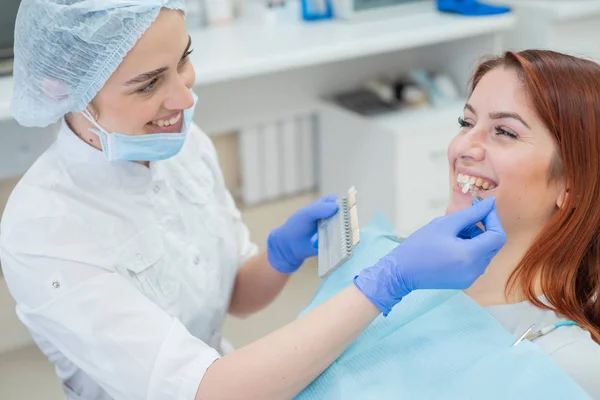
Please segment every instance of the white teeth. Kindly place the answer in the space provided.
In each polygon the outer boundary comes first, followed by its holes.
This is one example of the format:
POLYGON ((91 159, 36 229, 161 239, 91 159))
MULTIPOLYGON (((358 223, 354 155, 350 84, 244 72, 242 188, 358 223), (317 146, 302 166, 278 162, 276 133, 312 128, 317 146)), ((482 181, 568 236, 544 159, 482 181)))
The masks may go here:
POLYGON ((490 190, 495 188, 496 186, 486 181, 480 177, 473 177, 465 174, 459 173, 456 178, 457 182, 462 189, 462 193, 467 193, 473 187, 481 188, 485 190, 490 190))
POLYGON ((155 125, 161 127, 167 127, 175 124, 179 121, 181 117, 181 113, 179 113, 176 117, 172 118, 169 120, 156 120, 151 122, 152 125, 155 125))

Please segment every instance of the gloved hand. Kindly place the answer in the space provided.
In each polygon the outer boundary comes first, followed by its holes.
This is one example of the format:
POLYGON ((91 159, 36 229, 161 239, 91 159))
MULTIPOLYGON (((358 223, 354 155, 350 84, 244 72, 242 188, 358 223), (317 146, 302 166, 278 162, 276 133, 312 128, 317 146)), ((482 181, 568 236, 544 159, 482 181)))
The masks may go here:
POLYGON ((423 289, 465 289, 471 286, 485 271, 489 263, 506 242, 506 237, 495 208, 495 198, 490 198, 479 202, 471 207, 436 219, 411 235, 373 266, 362 271, 355 277, 354 283, 361 292, 386 315, 391 311, 392 307, 412 291, 423 289), (482 220, 486 231, 471 239, 463 239, 457 236, 466 229, 482 220))
POLYGON ((318 252, 314 245, 318 228, 317 224, 319 219, 328 218, 334 215, 338 211, 337 196, 325 196, 315 201, 303 208, 299 210, 289 217, 285 224, 273 230, 270 234, 267 241, 267 249, 268 261, 277 271, 287 274, 295 272, 302 264, 306 258, 316 256, 318 252))
MULTIPOLYGON (((483 233, 483 230, 477 225, 469 225, 458 234, 458 237, 464 239, 471 239, 483 233)), ((473 199, 472 201, 472 205, 478 204, 477 203, 481 200, 473 199)))

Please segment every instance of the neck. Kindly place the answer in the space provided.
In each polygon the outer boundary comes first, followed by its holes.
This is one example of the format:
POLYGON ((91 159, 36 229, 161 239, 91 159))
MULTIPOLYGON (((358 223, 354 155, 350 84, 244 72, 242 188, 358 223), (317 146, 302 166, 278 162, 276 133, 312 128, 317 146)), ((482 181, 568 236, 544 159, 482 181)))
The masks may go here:
POLYGON ((101 151, 102 151, 100 141, 97 135, 90 131, 90 128, 93 128, 93 125, 79 113, 71 113, 66 115, 65 119, 68 126, 75 134, 77 136, 87 144, 101 151))
POLYGON ((539 233, 539 230, 531 230, 517 234, 507 234, 508 239, 506 243, 497 255, 493 258, 485 272, 469 289, 465 290, 466 294, 483 307, 495 305, 510 304, 517 303, 525 300, 521 293, 518 286, 510 293, 505 292, 511 275, 539 233))

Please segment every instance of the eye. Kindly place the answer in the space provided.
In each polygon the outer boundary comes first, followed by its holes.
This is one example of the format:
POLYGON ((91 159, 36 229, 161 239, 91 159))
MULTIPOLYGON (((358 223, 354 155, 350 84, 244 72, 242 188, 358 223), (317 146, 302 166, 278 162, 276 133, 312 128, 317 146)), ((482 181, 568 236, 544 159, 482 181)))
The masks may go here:
POLYGON ((157 77, 153 79, 149 84, 138 90, 138 93, 147 94, 152 92, 156 87, 159 80, 159 77, 157 77))
POLYGON ((518 135, 510 131, 500 127, 495 127, 496 133, 498 135, 504 136, 508 137, 512 139, 518 139, 519 137, 518 135))
POLYGON ((189 60, 189 56, 193 53, 193 49, 192 49, 188 51, 183 55, 183 56, 179 62, 179 65, 183 65, 187 63, 189 60))
POLYGON ((473 126, 474 125, 469 122, 465 121, 462 117, 458 117, 458 122, 461 128, 472 128, 473 126))

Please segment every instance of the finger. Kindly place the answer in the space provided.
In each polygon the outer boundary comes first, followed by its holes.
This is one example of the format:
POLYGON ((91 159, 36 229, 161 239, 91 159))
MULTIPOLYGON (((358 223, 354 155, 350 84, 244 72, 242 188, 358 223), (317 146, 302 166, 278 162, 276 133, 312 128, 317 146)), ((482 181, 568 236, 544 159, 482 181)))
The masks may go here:
POLYGON ((485 218, 494 208, 495 202, 495 198, 487 198, 470 207, 445 216, 444 226, 451 230, 454 235, 458 235, 462 231, 468 227, 477 223, 485 219, 485 218))
POLYGON ((492 210, 483 220, 483 225, 486 231, 490 231, 498 233, 505 235, 505 232, 501 223, 496 207, 494 206, 492 210))
POLYGON ((318 232, 314 234, 311 239, 311 245, 314 249, 318 249, 318 232))
POLYGON ((483 223, 486 231, 470 241, 479 248, 487 250, 496 254, 501 249, 506 242, 506 235, 499 218, 495 207, 484 219, 483 223))
POLYGON ((336 201, 326 201, 322 198, 311 203, 299 211, 303 216, 316 221, 317 220, 331 217, 337 212, 339 207, 336 201))
POLYGON ((476 237, 482 233, 483 233, 483 230, 476 225, 471 225, 459 232, 458 237, 462 239, 471 239, 476 237))
POLYGON ((328 202, 336 202, 338 198, 338 196, 336 195, 326 195, 317 200, 317 201, 328 202))

